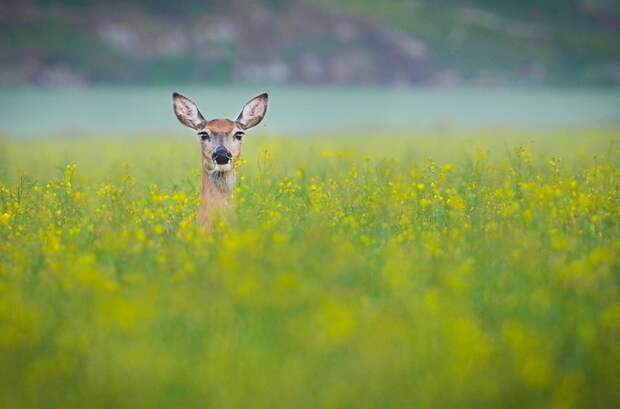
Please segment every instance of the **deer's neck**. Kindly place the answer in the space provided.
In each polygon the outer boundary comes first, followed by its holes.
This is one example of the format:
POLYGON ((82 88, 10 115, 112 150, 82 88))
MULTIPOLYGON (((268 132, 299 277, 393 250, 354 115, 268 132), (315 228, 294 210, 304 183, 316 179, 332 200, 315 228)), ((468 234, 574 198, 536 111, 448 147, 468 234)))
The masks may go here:
POLYGON ((198 213, 198 221, 209 227, 214 219, 222 216, 222 212, 230 206, 230 197, 235 186, 235 175, 233 171, 219 172, 208 172, 203 165, 202 178, 201 201, 198 213))
POLYGON ((234 189, 236 181, 235 175, 233 171, 207 173, 206 171, 203 171, 202 188, 202 193, 203 197, 206 195, 222 196, 229 197, 234 189))

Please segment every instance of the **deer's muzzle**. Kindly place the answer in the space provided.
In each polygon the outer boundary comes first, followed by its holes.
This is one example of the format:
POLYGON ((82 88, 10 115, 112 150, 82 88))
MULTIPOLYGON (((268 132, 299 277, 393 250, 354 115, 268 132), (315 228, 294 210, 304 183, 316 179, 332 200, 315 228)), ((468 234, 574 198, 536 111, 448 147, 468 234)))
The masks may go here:
POLYGON ((228 164, 232 159, 232 153, 227 149, 223 146, 219 146, 212 154, 212 158, 216 164, 221 165, 228 164))

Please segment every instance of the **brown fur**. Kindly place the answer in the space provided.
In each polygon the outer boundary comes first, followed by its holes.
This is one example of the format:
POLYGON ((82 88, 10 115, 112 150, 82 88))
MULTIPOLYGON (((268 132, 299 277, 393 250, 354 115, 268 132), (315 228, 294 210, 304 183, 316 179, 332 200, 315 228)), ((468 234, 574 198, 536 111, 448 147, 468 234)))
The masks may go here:
MULTIPOLYGON (((197 215, 197 219, 200 224, 204 226, 207 231, 211 231, 214 221, 225 218, 231 205, 230 196, 234 188, 235 180, 234 170, 223 172, 214 172, 211 156, 215 145, 211 143, 202 144, 202 179, 201 200, 197 215)), ((235 162, 240 156, 240 143, 234 137, 235 132, 239 130, 238 124, 230 119, 216 119, 207 121, 203 129, 208 130, 214 140, 223 135, 223 144, 231 153, 235 162)))
POLYGON ((235 122, 229 119, 215 119, 207 122, 206 126, 212 134, 216 134, 223 133, 227 134, 231 133, 235 126, 235 122))
POLYGON ((230 191, 223 189, 214 182, 213 175, 203 170, 202 179, 201 200, 197 215, 197 219, 200 224, 204 226, 207 231, 211 230, 214 221, 225 216, 231 205, 230 202, 230 191))
POLYGON ((245 105, 237 120, 223 119, 205 120, 195 103, 178 93, 173 93, 173 106, 175 114, 182 124, 197 131, 201 135, 202 165, 202 178, 201 201, 197 216, 198 222, 204 226, 207 230, 211 229, 213 222, 217 219, 225 216, 230 205, 230 197, 235 184, 234 164, 240 155, 241 137, 235 137, 236 133, 244 134, 243 130, 253 127, 260 123, 266 113, 268 97, 266 93, 254 98, 245 105), (232 158, 227 164, 216 164, 212 156, 216 148, 224 146, 232 158))

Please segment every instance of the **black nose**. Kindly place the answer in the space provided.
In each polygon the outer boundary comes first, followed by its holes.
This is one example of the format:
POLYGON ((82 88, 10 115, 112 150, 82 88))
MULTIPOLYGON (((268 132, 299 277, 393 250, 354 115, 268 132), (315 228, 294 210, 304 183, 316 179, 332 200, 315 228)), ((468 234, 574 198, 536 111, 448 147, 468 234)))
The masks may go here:
POLYGON ((221 165, 229 163, 232 158, 232 154, 225 147, 221 146, 220 146, 213 152, 212 157, 213 159, 216 163, 221 165))

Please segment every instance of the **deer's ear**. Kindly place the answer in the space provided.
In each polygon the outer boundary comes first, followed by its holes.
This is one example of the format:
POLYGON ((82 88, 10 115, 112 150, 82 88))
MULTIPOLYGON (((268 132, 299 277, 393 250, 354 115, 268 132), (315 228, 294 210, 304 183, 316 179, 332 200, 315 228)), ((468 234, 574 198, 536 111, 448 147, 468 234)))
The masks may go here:
POLYGON ((264 93, 254 98, 246 104, 237 119, 237 123, 241 126, 242 129, 248 129, 257 125, 261 122, 265 115, 267 110, 268 98, 268 93, 264 93))
POLYGON ((173 95, 173 105, 175 114, 181 123, 193 129, 201 128, 205 121, 205 120, 195 103, 182 95, 175 92, 173 95))

